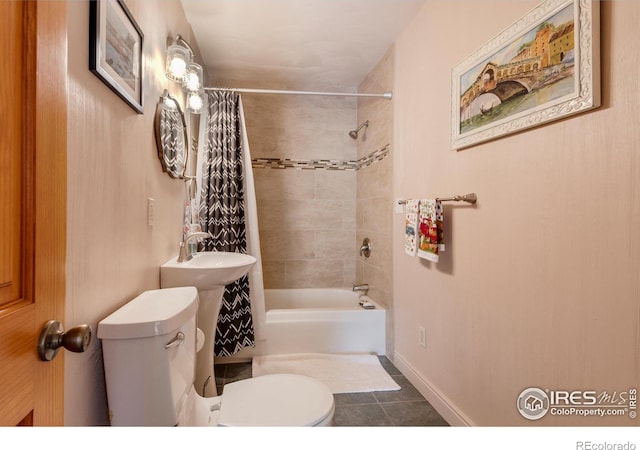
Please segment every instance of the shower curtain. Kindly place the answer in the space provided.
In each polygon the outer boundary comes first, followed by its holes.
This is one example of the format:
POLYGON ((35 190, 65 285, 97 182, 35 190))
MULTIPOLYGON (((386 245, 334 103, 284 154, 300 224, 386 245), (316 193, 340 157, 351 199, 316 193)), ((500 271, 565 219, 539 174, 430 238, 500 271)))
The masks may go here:
POLYGON ((255 257, 257 261, 253 269, 248 273, 251 297, 251 307, 255 339, 260 340, 264 339, 263 329, 266 317, 262 263, 259 234, 259 226, 257 208, 257 201, 255 191, 255 186, 251 161, 251 157, 243 105, 241 96, 239 96, 239 105, 243 156, 245 204, 245 214, 247 246, 247 253, 255 257))
POLYGON ((202 230, 212 234, 213 238, 206 241, 207 250, 248 253, 256 257, 258 263, 248 275, 226 287, 217 324, 214 352, 216 356, 231 356, 243 348, 256 346, 253 313, 258 317, 264 310, 264 299, 257 230, 257 217, 250 157, 240 96, 233 92, 211 91, 207 97, 207 111, 204 144, 199 173, 200 206, 199 217, 202 230), (249 221, 252 230, 247 230, 247 212, 249 221))

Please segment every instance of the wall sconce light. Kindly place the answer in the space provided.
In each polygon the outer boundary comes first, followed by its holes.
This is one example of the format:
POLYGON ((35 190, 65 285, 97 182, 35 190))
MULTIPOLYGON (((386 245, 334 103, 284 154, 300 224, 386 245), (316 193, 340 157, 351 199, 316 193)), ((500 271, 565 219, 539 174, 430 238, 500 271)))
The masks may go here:
POLYGON ((187 73, 187 66, 191 58, 190 54, 188 49, 176 43, 170 46, 167 52, 166 69, 165 74, 168 79, 179 82, 183 82, 187 73))
POLYGON ((202 87, 203 77, 203 71, 201 66, 194 61, 195 53, 187 41, 178 34, 168 47, 167 54, 165 75, 169 79, 176 82, 182 83, 184 88, 190 91, 198 90, 202 87))
POLYGON ((168 79, 181 83, 183 88, 187 93, 186 107, 187 111, 196 114, 200 114, 203 104, 203 67, 194 61, 195 53, 189 44, 183 39, 181 35, 177 35, 171 42, 167 51, 166 69, 165 73, 168 79))

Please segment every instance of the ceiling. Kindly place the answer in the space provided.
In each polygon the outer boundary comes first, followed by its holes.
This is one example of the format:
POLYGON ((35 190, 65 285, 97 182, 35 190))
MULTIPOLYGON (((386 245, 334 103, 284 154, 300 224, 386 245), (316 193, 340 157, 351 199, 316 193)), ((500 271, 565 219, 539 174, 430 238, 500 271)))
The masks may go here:
POLYGON ((181 0, 209 75, 210 84, 225 82, 228 87, 323 90, 337 89, 354 90, 390 47, 399 33, 415 15, 425 0, 181 0))

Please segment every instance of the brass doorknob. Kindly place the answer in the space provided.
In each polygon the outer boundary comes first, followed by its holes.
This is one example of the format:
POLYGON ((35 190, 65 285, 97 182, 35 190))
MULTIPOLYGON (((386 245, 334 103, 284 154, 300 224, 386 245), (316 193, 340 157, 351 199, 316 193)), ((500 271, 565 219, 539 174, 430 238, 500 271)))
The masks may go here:
POLYGON ((61 347, 73 352, 81 353, 87 350, 91 341, 92 333, 90 326, 85 324, 71 328, 66 332, 63 331, 62 325, 59 321, 51 320, 46 323, 41 332, 38 343, 38 353, 42 361, 51 361, 57 354, 61 347))

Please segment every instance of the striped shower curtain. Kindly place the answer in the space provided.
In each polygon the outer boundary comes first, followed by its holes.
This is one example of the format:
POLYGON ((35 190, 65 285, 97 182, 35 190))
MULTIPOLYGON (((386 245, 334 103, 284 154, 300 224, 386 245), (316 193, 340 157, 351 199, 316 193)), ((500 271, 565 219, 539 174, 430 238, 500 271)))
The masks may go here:
MULTIPOLYGON (((206 241, 207 250, 247 253, 247 246, 245 220, 245 202, 243 184, 243 155, 238 93, 233 92, 211 91, 208 94, 208 112, 201 170, 200 223, 203 231, 211 233, 214 238, 206 241)), ((217 324, 214 352, 216 356, 229 356, 248 346, 253 347, 255 343, 251 308, 248 275, 225 287, 222 304, 217 324)))

